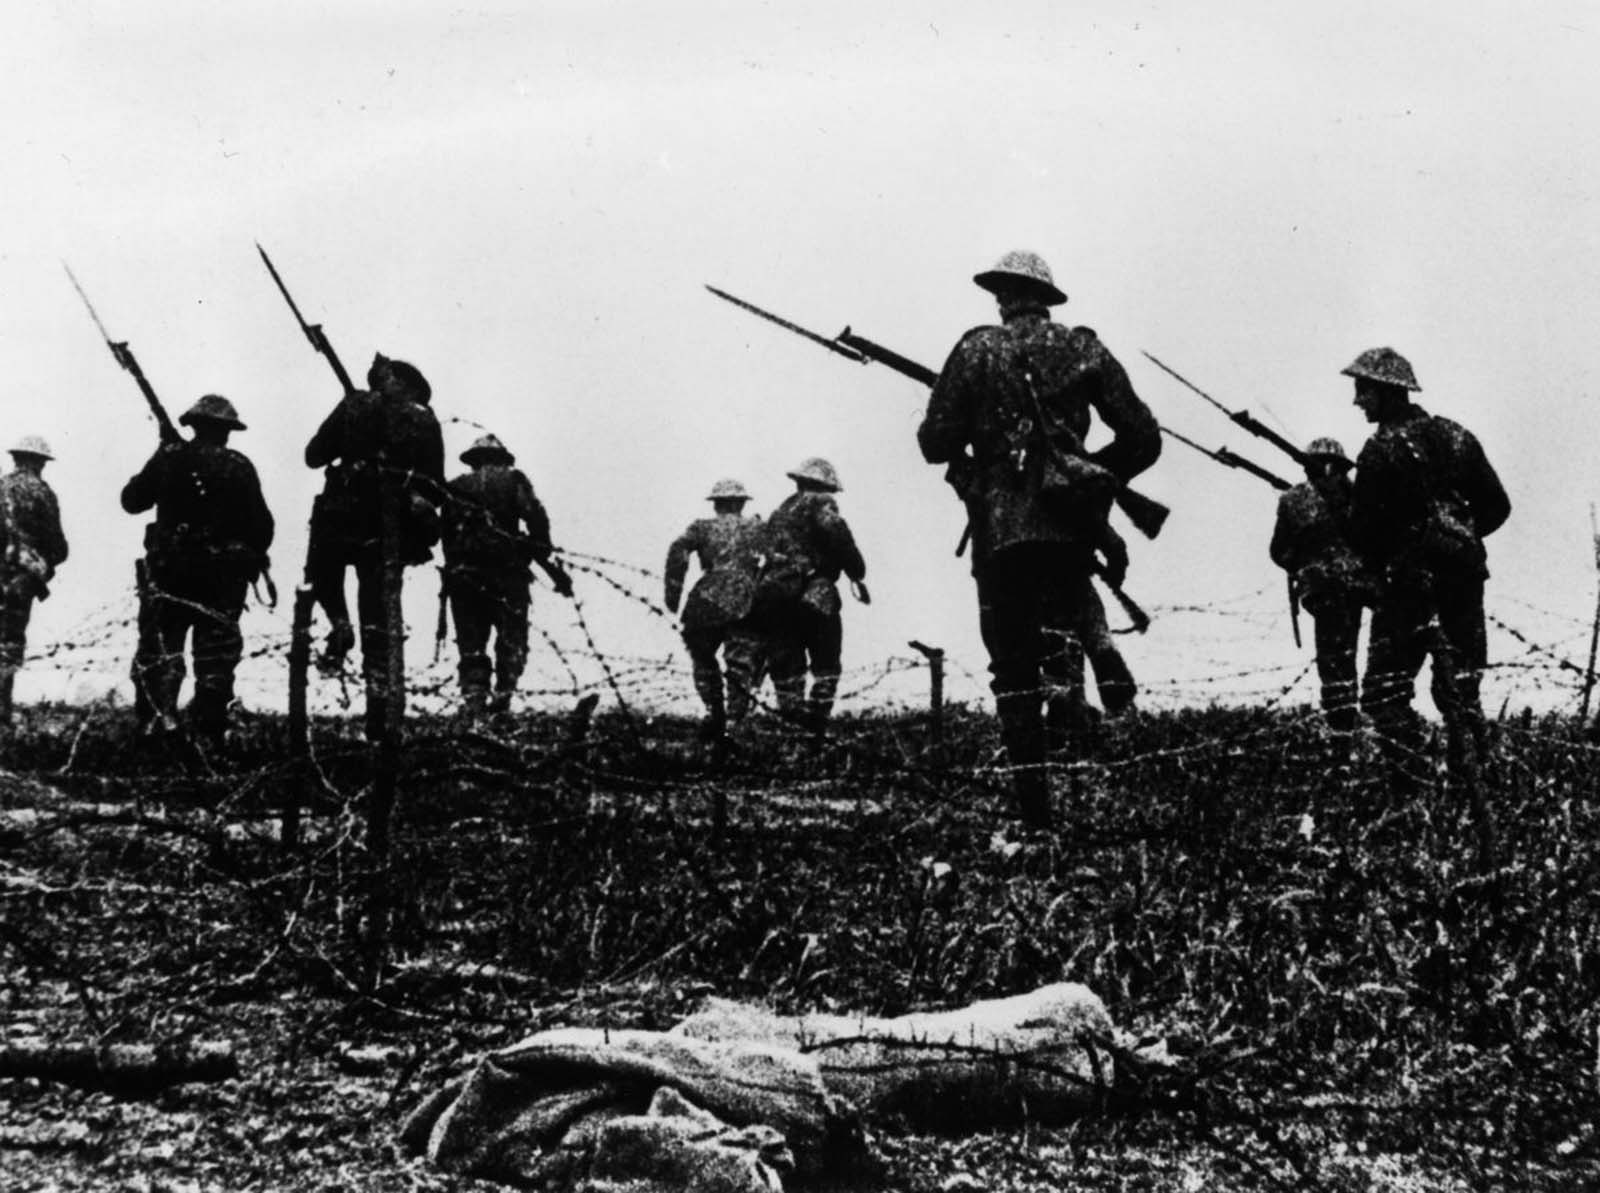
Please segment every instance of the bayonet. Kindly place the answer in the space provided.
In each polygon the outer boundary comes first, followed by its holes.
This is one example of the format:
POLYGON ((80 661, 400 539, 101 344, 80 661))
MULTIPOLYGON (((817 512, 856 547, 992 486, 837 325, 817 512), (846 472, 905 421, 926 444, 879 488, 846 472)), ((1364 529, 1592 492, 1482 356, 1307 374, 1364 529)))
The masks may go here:
POLYGON ((1166 426, 1162 426, 1163 433, 1228 467, 1243 470, 1264 480, 1280 491, 1285 491, 1293 487, 1291 483, 1258 464, 1233 452, 1225 447, 1211 449, 1166 426))
POLYGON ((178 444, 186 441, 171 421, 163 405, 144 374, 127 341, 115 341, 110 335, 86 293, 67 263, 63 260, 62 264, 67 275, 119 366, 132 375, 156 421, 162 442, 178 444))
POLYGON ((326 359, 346 394, 354 392, 355 388, 347 372, 320 325, 307 323, 270 258, 264 248, 257 241, 256 245, 259 254, 277 287, 290 308, 297 323, 315 351, 326 359))
POLYGON ((1309 458, 1305 452, 1287 439, 1258 420, 1247 411, 1230 411, 1224 404, 1183 376, 1149 352, 1141 350, 1145 357, 1187 388, 1223 413, 1232 421, 1251 434, 1272 444, 1287 454, 1303 468, 1309 463, 1309 458))

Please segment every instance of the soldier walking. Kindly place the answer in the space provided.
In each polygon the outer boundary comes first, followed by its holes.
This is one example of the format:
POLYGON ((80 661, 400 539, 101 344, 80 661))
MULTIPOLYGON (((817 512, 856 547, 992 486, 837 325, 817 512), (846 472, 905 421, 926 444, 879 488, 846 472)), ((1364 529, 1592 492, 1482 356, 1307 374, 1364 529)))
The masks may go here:
POLYGON ((850 528, 838 508, 834 495, 842 491, 836 470, 825 458, 809 458, 787 474, 795 483, 795 491, 770 515, 765 528, 762 565, 752 617, 764 640, 780 714, 806 728, 813 745, 821 744, 833 706, 842 669, 842 617, 837 582, 841 574, 848 578, 853 596, 866 605, 871 596, 864 582, 866 566, 850 528))
POLYGON ((760 642, 747 621, 753 604, 762 530, 761 518, 742 513, 750 494, 738 480, 718 480, 709 494, 714 516, 695 520, 670 545, 664 573, 664 604, 677 613, 691 557, 698 560, 701 572, 684 605, 681 617, 683 641, 690 657, 695 688, 708 713, 700 734, 705 741, 721 741, 730 723, 737 724, 747 715, 762 663, 760 642), (721 650, 726 660, 726 693, 723 667, 717 654, 721 650))
POLYGON ((1011 252, 973 281, 996 297, 1002 324, 972 329, 955 345, 933 389, 917 438, 926 461, 957 465, 971 522, 974 572, 979 596, 980 631, 990 656, 992 682, 1017 805, 1027 824, 1043 828, 1051 823, 1043 721, 1044 675, 1064 675, 1066 660, 1062 639, 1048 630, 1080 625, 1096 554, 1110 551, 1103 530, 1114 491, 1154 463, 1162 450, 1158 422, 1135 393, 1123 368, 1089 328, 1053 323, 1048 308, 1066 302, 1043 259, 1030 252, 1011 252), (1083 450, 1093 411, 1114 434, 1111 442, 1092 453, 1083 450))
POLYGON ((57 497, 42 475, 45 464, 54 458, 47 442, 35 434, 21 438, 10 450, 15 469, 0 479, 0 517, 5 533, 5 550, 0 562, 0 728, 12 721, 14 679, 24 660, 27 628, 34 600, 46 600, 55 571, 68 557, 68 545, 62 531, 57 497))
POLYGON ((1304 608, 1312 617, 1321 702, 1327 726, 1337 734, 1351 734, 1359 725, 1357 667, 1357 649, 1363 606, 1373 601, 1372 579, 1351 545, 1350 530, 1354 484, 1349 474, 1354 465, 1339 442, 1330 438, 1317 438, 1306 447, 1306 480, 1281 494, 1269 550, 1270 559, 1288 573, 1292 605, 1304 608))
POLYGON ((215 741, 223 737, 234 692, 234 673, 243 651, 239 622, 249 584, 267 568, 267 554, 274 537, 274 520, 264 500, 255 468, 243 454, 227 446, 231 432, 246 429, 232 404, 224 397, 206 394, 178 419, 194 429, 192 440, 163 444, 122 490, 121 505, 131 515, 155 508, 157 517, 146 535, 146 568, 153 653, 142 660, 141 684, 160 729, 175 729, 177 704, 185 674, 184 645, 189 639, 196 685, 188 716, 194 732, 215 741))
POLYGON ((1354 379, 1355 403, 1377 428, 1359 453, 1353 495, 1350 540, 1379 578, 1361 703, 1380 735, 1394 777, 1403 788, 1418 785, 1428 773, 1420 751, 1422 727, 1412 707, 1415 679, 1426 656, 1433 656, 1433 698, 1445 722, 1452 779, 1474 781, 1485 734, 1479 687, 1487 659, 1483 593, 1488 572, 1483 541, 1510 516, 1509 498, 1477 439, 1458 423, 1426 413, 1409 398, 1421 388, 1408 361, 1391 347, 1368 349, 1341 372, 1354 379))
POLYGON ((439 534, 438 505, 444 498, 443 436, 430 406, 431 388, 418 368, 380 354, 376 355, 367 375, 369 390, 349 392, 326 418, 304 449, 307 467, 326 469, 325 485, 313 508, 307 564, 308 581, 331 623, 322 665, 336 669, 356 641, 345 595, 345 568, 355 569, 362 663, 367 695, 366 735, 374 741, 386 727, 387 675, 391 645, 386 622, 382 541, 383 507, 387 488, 398 508, 400 564, 427 563, 439 534))
POLYGON ((515 467, 515 457, 494 434, 484 434, 459 456, 472 469, 449 482, 444 521, 443 547, 445 562, 442 596, 447 594, 455 625, 463 713, 470 718, 506 715, 528 658, 531 564, 537 561, 562 596, 572 596, 572 581, 560 563, 553 559, 548 517, 527 476, 515 467), (494 658, 492 669, 487 646, 494 636, 494 658))

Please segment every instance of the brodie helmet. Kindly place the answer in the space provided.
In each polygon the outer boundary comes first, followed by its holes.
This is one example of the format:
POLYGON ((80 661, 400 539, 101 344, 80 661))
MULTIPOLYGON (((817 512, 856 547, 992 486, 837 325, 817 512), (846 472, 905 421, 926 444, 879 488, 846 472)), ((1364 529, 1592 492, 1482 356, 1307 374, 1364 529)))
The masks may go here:
POLYGON ((1003 255, 993 268, 975 275, 973 281, 980 287, 993 293, 1020 287, 1036 294, 1048 305, 1057 305, 1067 302, 1067 296, 1055 284, 1049 267, 1042 257, 1035 253, 1023 250, 1014 250, 1003 255))

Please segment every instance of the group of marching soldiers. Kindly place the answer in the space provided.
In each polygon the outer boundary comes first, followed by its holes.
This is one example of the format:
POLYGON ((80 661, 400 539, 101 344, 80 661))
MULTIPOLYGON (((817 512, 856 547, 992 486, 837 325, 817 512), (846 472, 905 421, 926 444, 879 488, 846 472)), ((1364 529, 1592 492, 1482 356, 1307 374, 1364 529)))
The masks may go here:
MULTIPOLYGON (((942 464, 967 509, 980 619, 1017 810, 1026 823, 1043 828, 1053 820, 1047 758, 1053 748, 1080 746, 1089 710, 1084 695, 1084 659, 1093 666, 1107 716, 1131 710, 1137 688, 1109 634, 1095 578, 1120 597, 1129 552, 1107 519, 1115 503, 1152 538, 1166 510, 1127 487, 1161 455, 1162 429, 1121 366, 1090 329, 1055 323, 1049 309, 1067 302, 1042 257, 1015 251, 972 279, 996 299, 1000 323, 976 328, 961 337, 938 375, 848 333, 826 345, 849 356, 860 352, 932 386, 917 441, 927 462, 942 464), (1091 452, 1085 440, 1096 418, 1112 438, 1091 452)), ((1428 776, 1420 721, 1412 707, 1416 676, 1431 655, 1434 698, 1446 724, 1451 778, 1473 782, 1485 743, 1479 687, 1486 660, 1483 540, 1509 517, 1509 499, 1476 439, 1458 423, 1428 414, 1410 399, 1420 389, 1410 364, 1390 347, 1365 351, 1341 372, 1355 381, 1355 404, 1376 428, 1354 464, 1334 439, 1316 439, 1301 453, 1308 480, 1282 494, 1269 555, 1290 574, 1292 601, 1312 616, 1324 710, 1337 755, 1347 760, 1362 710, 1370 717, 1397 787, 1415 785, 1428 776), (1363 611, 1373 609, 1364 681, 1357 678, 1357 645, 1363 611)), ((742 515, 744 489, 724 481, 711 494, 717 516, 692 524, 668 553, 667 601, 676 608, 688 557, 697 553, 705 573, 684 608, 685 637, 713 737, 746 712, 764 659, 771 659, 780 705, 818 731, 833 698, 838 672, 838 574, 864 575, 860 556, 826 492, 838 490, 832 469, 813 459, 790 474, 801 489, 763 525, 742 515), (809 709, 799 705, 803 652, 815 674, 809 709), (716 664, 719 644, 727 661, 727 694, 716 664)), ((815 341, 823 338, 721 292, 714 293, 815 341)), ((1207 452, 1238 467, 1239 456, 1207 452)))
MULTIPOLYGON (((979 616, 1016 803, 1027 823, 1050 823, 1049 751, 1080 744, 1094 714, 1084 695, 1084 662, 1092 665, 1106 716, 1131 711, 1137 688, 1110 636, 1096 578, 1122 601, 1129 551, 1108 520, 1114 504, 1151 537, 1166 510, 1127 487, 1160 456, 1163 429, 1093 330, 1053 322, 1050 309, 1067 301, 1040 256, 1015 251, 972 279, 995 298, 1000 322, 966 332, 938 375, 847 332, 828 346, 854 356, 858 350, 932 386, 917 442, 927 462, 941 464, 967 511, 979 616), (1111 437, 1093 452, 1084 443, 1096 419, 1111 437)), ((1290 574, 1292 601, 1312 616, 1326 722, 1336 736, 1352 735, 1365 711, 1400 782, 1417 782, 1426 772, 1412 694, 1423 661, 1432 656, 1434 698, 1447 726, 1452 774, 1471 775, 1483 748, 1485 538, 1508 518, 1510 501, 1476 439, 1457 423, 1429 414, 1411 400, 1420 387, 1409 363, 1391 348, 1375 348, 1342 370, 1355 384, 1355 404, 1376 429, 1353 463, 1337 442, 1321 437, 1300 453, 1308 478, 1282 495, 1269 555, 1290 574), (1372 608, 1365 676, 1358 682, 1356 660, 1362 611, 1372 608)), ((305 446, 305 464, 326 474, 312 512, 306 583, 330 623, 321 665, 336 669, 359 641, 371 738, 385 732, 397 653, 385 611, 404 573, 443 543, 443 599, 455 619, 464 710, 471 718, 504 716, 527 661, 530 570, 537 563, 567 597, 572 583, 553 554, 548 516, 509 449, 487 433, 460 456, 469 471, 447 481, 442 437, 427 381, 415 366, 379 354, 357 390, 319 330, 300 322, 347 392, 305 446), (355 571, 357 614, 351 619, 344 586, 355 571)), ((841 576, 866 604, 865 560, 838 506, 839 476, 827 459, 808 458, 787 474, 796 488, 765 520, 744 513, 749 491, 732 479, 712 487, 713 517, 695 521, 670 545, 664 601, 680 618, 709 739, 722 744, 770 675, 781 715, 820 741, 832 711, 841 672, 841 576), (681 599, 691 557, 703 574, 681 599)), ((162 425, 162 445, 121 492, 127 513, 155 512, 136 572, 141 605, 133 679, 140 722, 153 733, 176 729, 186 643, 195 660, 190 729, 213 740, 225 732, 242 645, 238 621, 251 585, 266 583, 275 525, 251 462, 228 443, 245 425, 227 398, 205 395, 172 427, 127 349, 107 338, 116 357, 138 380, 162 425)), ((0 480, 0 711, 8 720, 29 612, 67 553, 54 496, 41 476, 50 448, 34 436, 13 446, 15 470, 0 480)))

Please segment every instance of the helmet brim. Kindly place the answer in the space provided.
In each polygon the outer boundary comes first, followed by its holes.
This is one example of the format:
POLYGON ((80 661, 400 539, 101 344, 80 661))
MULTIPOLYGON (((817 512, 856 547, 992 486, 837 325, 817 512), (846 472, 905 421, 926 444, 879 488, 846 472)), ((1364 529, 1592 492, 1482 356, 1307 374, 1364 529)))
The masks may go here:
POLYGON ((812 476, 795 471, 789 471, 784 474, 797 482, 803 481, 817 486, 829 492, 842 492, 842 486, 836 483, 830 483, 812 476))
POLYGON ((993 294, 1019 290, 1033 293, 1047 305, 1060 305, 1068 302, 1068 296, 1053 284, 1019 274, 1001 270, 987 270, 974 275, 973 280, 979 287, 993 294))

